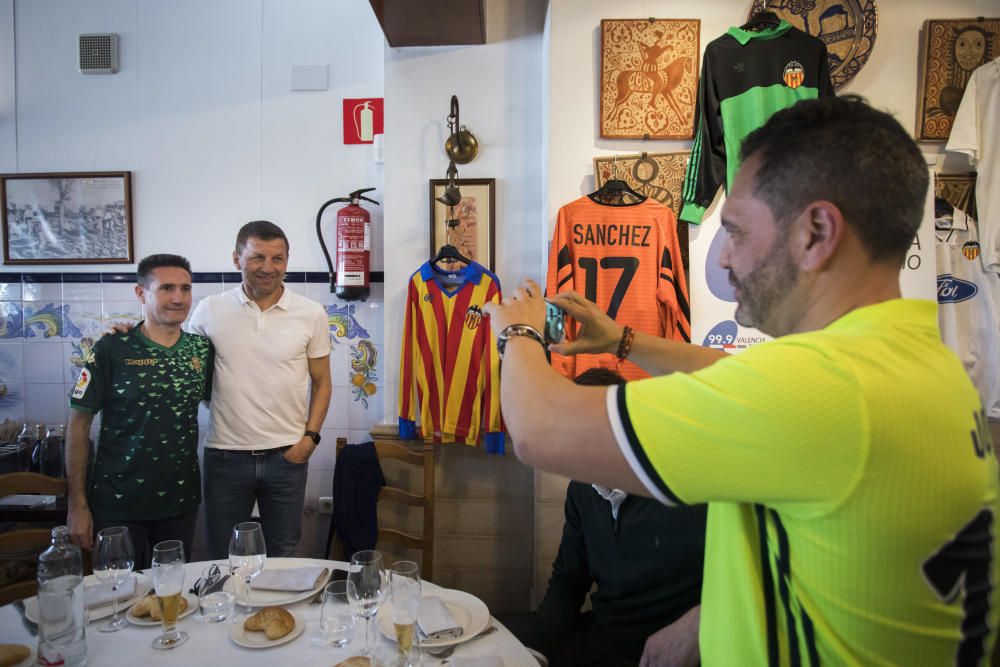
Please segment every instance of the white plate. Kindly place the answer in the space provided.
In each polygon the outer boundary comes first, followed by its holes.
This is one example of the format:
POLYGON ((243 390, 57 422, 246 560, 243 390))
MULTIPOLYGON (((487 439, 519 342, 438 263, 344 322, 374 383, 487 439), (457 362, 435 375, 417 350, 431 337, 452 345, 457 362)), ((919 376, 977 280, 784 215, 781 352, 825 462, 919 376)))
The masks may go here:
MULTIPOLYGON (((421 647, 436 648, 460 644, 470 639, 488 626, 490 619, 489 609, 480 599, 463 591, 448 589, 423 590, 422 597, 438 596, 456 621, 464 630, 459 638, 439 639, 433 640, 424 638, 420 639, 421 647)), ((380 630, 391 641, 395 642, 395 631, 392 619, 391 603, 387 601, 380 607, 377 619, 380 630)))
POLYGON ((285 636, 271 641, 263 631, 245 631, 243 621, 233 625, 230 636, 234 643, 247 648, 269 648, 285 644, 294 640, 305 631, 305 622, 296 612, 288 611, 293 616, 295 624, 292 630, 285 636))
MULTIPOLYGON (((143 626, 151 626, 160 627, 163 623, 159 620, 152 620, 150 616, 138 617, 134 615, 132 606, 126 613, 126 620, 134 625, 143 626)), ((183 595, 188 604, 187 608, 178 615, 178 620, 183 618, 193 613, 198 607, 198 598, 190 593, 184 593, 183 595)))
MULTIPOLYGON (((132 596, 119 600, 118 605, 119 612, 125 611, 148 593, 152 587, 151 579, 147 575, 134 571, 133 575, 136 579, 135 589, 132 596)), ((86 616, 89 622, 110 617, 114 614, 113 602, 109 602, 105 604, 85 609, 86 616)), ((24 600, 24 607, 25 617, 36 624, 39 618, 37 597, 32 597, 24 600)), ((89 575, 83 578, 85 587, 95 584, 106 585, 93 575, 89 575)))
MULTIPOLYGON (((251 588, 250 602, 253 607, 282 606, 292 604, 310 598, 323 589, 328 582, 330 575, 329 568, 327 574, 321 577, 317 586, 308 591, 296 592, 261 590, 251 588)), ((315 559, 277 557, 267 559, 264 570, 306 567, 314 567, 318 564, 315 559)), ((242 597, 234 587, 235 582, 230 577, 223 586, 224 590, 234 594, 236 605, 243 605, 242 597)))

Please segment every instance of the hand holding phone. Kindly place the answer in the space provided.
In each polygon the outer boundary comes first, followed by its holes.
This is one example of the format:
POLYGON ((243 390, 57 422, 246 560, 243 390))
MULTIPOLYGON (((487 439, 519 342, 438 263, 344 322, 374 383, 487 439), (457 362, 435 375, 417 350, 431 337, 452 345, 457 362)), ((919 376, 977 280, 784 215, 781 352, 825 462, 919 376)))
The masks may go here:
POLYGON ((546 302, 546 317, 544 330, 543 334, 546 345, 562 342, 565 335, 565 326, 564 311, 549 302, 546 302))

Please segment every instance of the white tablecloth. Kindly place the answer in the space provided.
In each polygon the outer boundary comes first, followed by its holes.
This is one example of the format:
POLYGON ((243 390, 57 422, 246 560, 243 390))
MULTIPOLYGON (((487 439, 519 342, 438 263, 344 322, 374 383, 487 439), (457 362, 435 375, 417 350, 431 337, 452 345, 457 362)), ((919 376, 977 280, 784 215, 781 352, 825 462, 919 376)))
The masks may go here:
MULTIPOLYGON (((130 626, 116 633, 102 633, 94 626, 107 620, 97 620, 87 627, 87 643, 89 664, 96 667, 121 665, 151 667, 160 666, 177 667, 238 665, 242 667, 306 666, 331 667, 345 658, 358 654, 363 642, 363 629, 359 627, 355 641, 349 646, 339 650, 320 644, 318 624, 321 604, 310 604, 308 600, 288 606, 305 619, 307 626, 302 636, 287 644, 269 649, 249 649, 237 645, 228 637, 233 625, 230 620, 217 623, 202 623, 197 612, 179 620, 177 627, 191 636, 185 644, 169 651, 154 650, 150 644, 161 631, 159 627, 130 626)), ((523 645, 496 619, 491 619, 498 631, 458 646, 452 656, 502 656, 505 667, 537 667, 537 663, 523 645)), ((0 643, 21 643, 36 649, 38 639, 29 633, 13 604, 0 607, 0 643)), ((189 589, 195 580, 210 562, 188 563, 186 569, 185 590, 189 589)), ((373 623, 372 632, 378 633, 383 651, 390 656, 392 643, 378 632, 377 626, 373 623)), ((424 652, 423 667, 438 667, 442 661, 424 652)), ((347 563, 316 560, 315 564, 327 567, 346 569, 347 563)), ((426 581, 424 586, 437 587, 426 581)))

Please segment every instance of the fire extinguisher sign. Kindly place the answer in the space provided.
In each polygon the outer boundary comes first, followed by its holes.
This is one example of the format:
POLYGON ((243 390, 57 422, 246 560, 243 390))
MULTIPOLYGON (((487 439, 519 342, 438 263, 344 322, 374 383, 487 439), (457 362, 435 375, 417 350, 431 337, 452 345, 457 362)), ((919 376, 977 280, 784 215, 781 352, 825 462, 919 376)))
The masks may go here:
POLYGON ((383 98, 343 99, 343 118, 344 144, 373 144, 375 134, 383 134, 383 98))

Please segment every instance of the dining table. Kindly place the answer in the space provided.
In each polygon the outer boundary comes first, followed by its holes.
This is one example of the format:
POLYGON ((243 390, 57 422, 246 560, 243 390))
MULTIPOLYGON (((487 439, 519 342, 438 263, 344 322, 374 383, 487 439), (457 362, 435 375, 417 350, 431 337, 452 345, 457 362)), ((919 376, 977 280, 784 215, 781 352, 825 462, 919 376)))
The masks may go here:
MULTIPOLYGON (((162 631, 159 624, 146 626, 132 625, 113 633, 99 632, 96 626, 107 620, 90 618, 86 634, 88 664, 92 666, 192 667, 197 666, 282 667, 315 666, 332 667, 352 656, 359 655, 364 643, 364 631, 359 622, 353 641, 343 648, 331 647, 323 641, 319 625, 321 607, 314 594, 305 599, 284 606, 304 622, 305 630, 291 642, 265 648, 248 648, 237 644, 231 636, 241 619, 239 604, 231 617, 219 622, 206 622, 198 610, 179 619, 176 627, 190 635, 186 642, 169 650, 155 650, 150 644, 162 631)), ((456 644, 451 655, 436 657, 424 649, 421 659, 422 667, 498 665, 505 667, 538 667, 538 663, 520 641, 491 615, 488 622, 495 630, 456 644)), ((26 618, 23 605, 15 603, 0 607, 0 643, 24 644, 32 649, 32 658, 23 664, 32 664, 38 639, 33 624, 26 618)), ((395 653, 395 642, 379 631, 378 624, 373 620, 370 631, 377 635, 375 656, 390 659, 395 653)), ((227 564, 225 560, 186 563, 184 591, 188 591, 205 569, 212 564, 227 564)), ((350 568, 348 563, 318 559, 295 559, 299 564, 344 570, 350 568)), ((450 592, 430 582, 423 581, 423 595, 450 592)))

